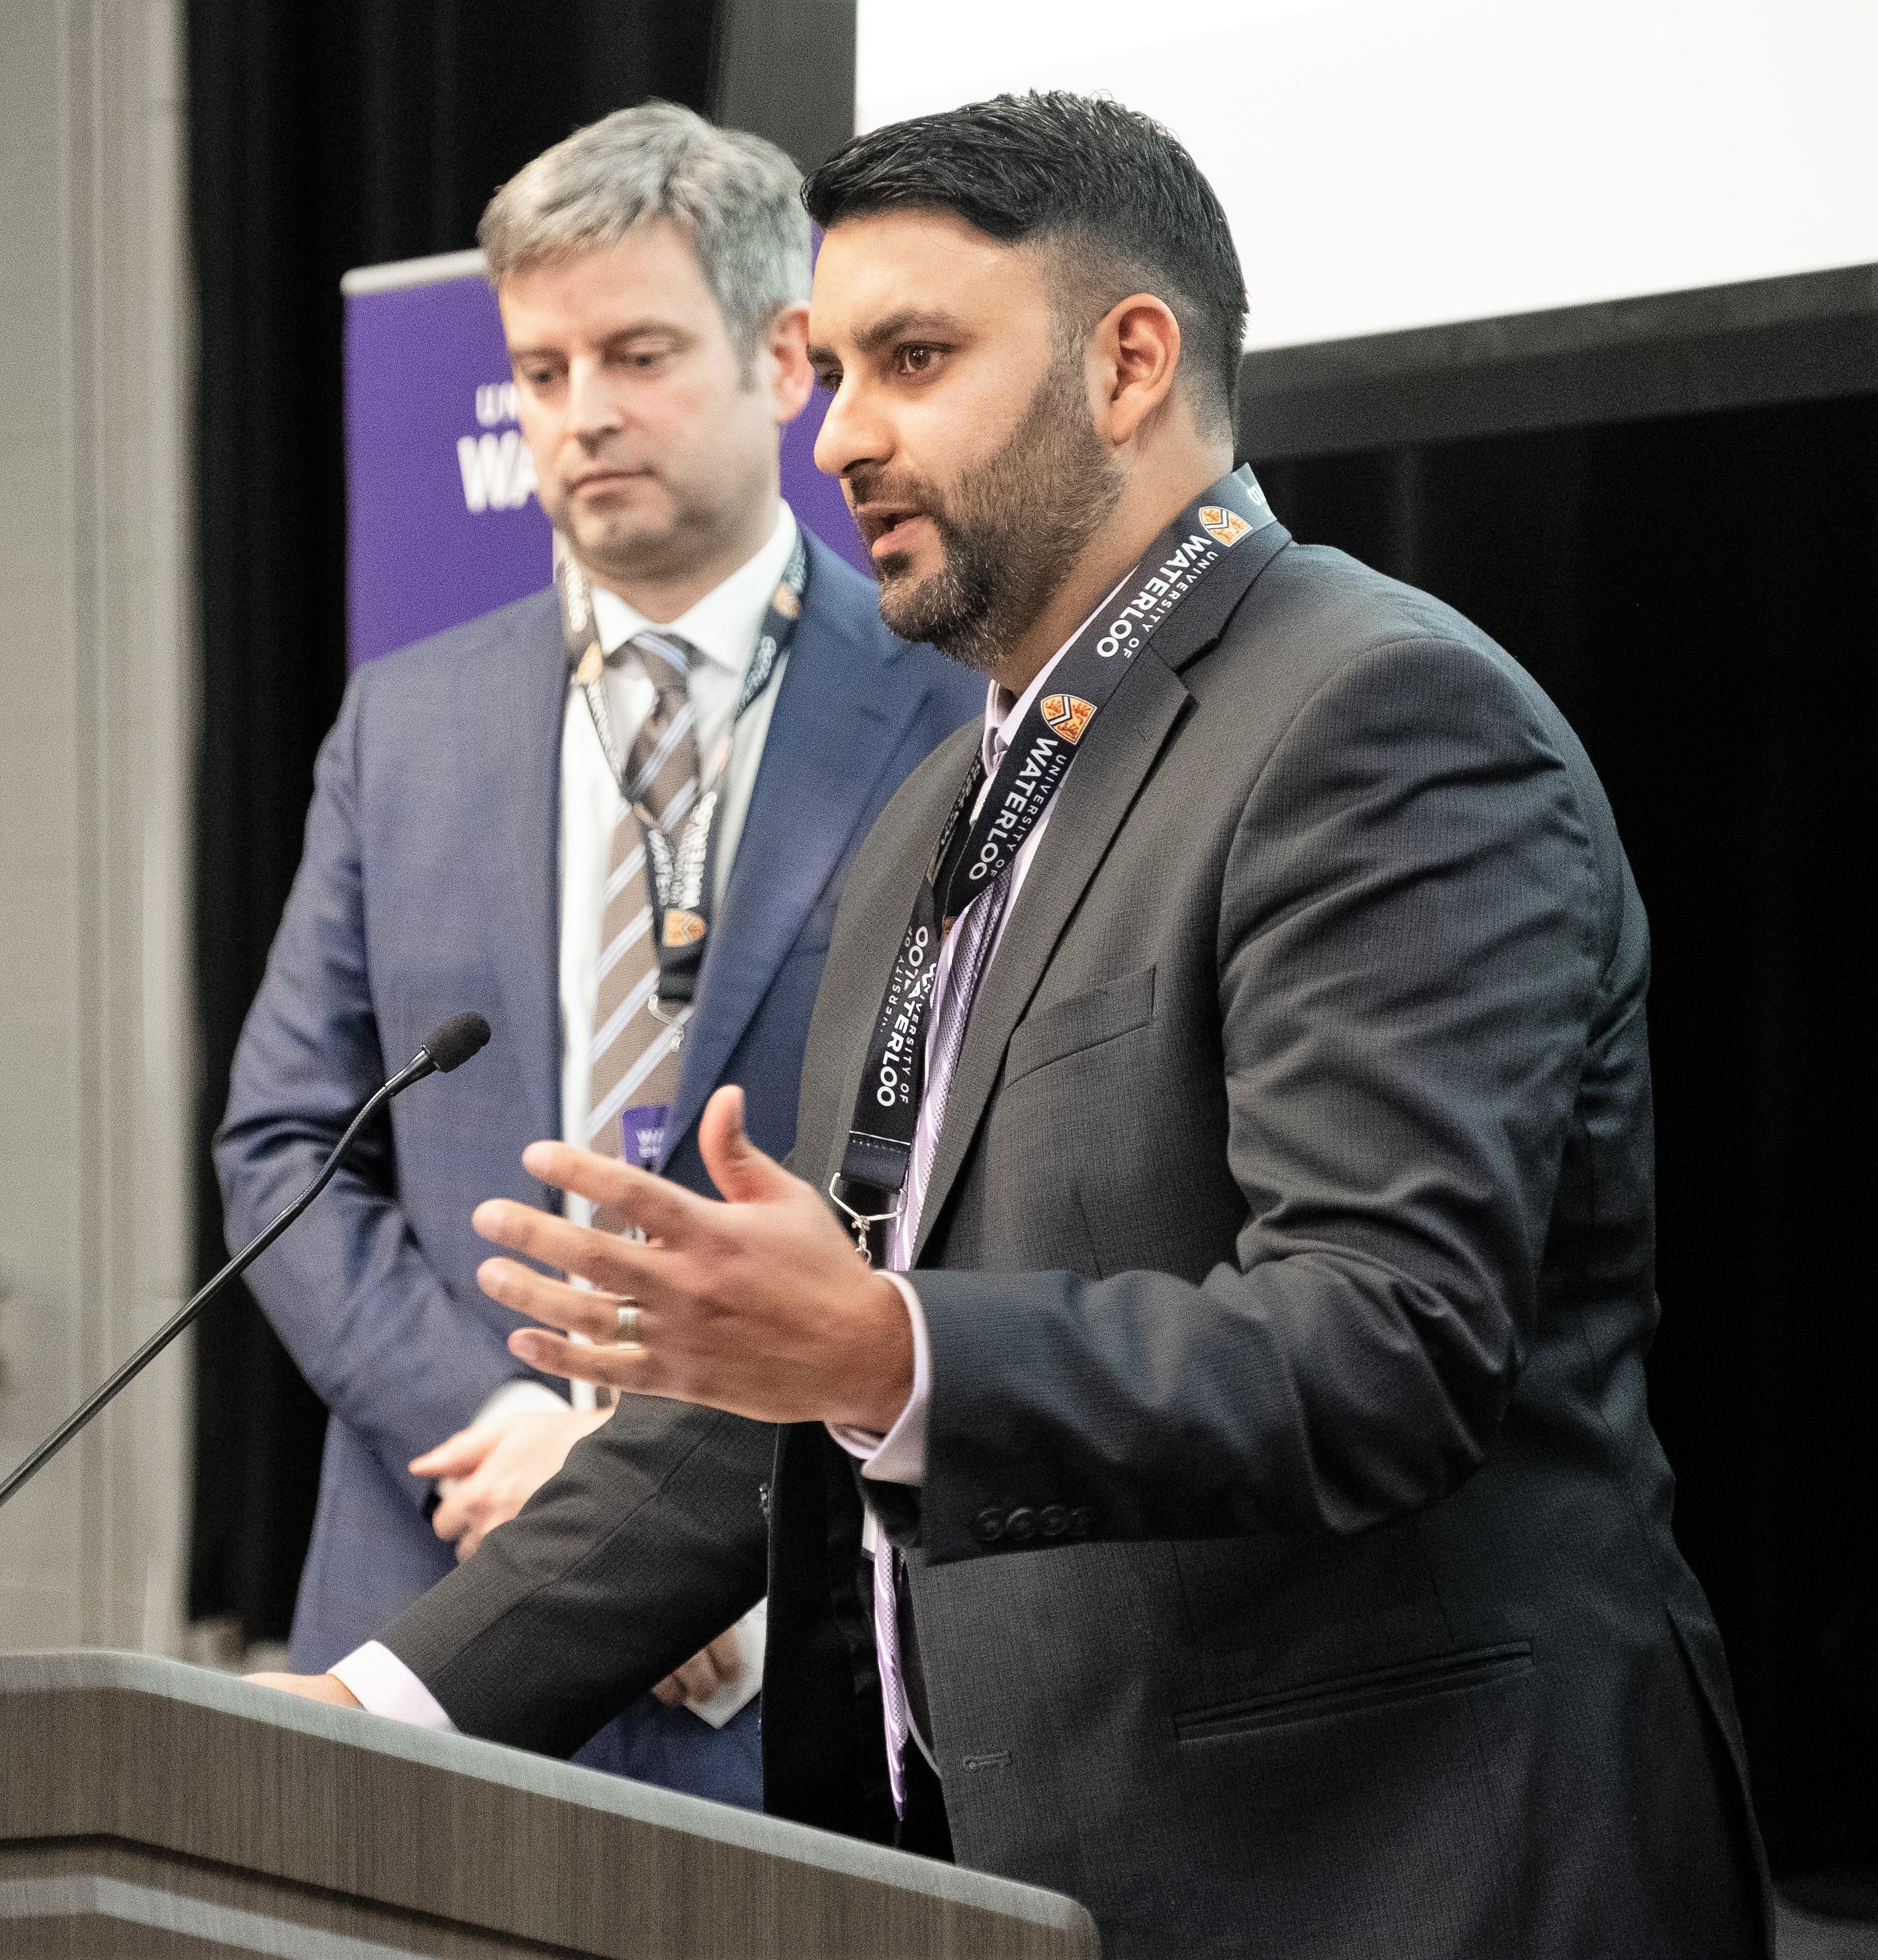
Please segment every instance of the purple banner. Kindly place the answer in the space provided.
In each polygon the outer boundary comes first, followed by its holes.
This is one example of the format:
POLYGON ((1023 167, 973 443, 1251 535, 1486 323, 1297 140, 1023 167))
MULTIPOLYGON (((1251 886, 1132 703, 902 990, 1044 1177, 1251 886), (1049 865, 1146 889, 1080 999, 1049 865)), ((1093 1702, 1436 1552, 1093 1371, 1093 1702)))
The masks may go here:
MULTIPOLYGON (((546 587, 550 578, 549 527, 535 495, 533 466, 515 419, 514 395, 495 297, 470 253, 450 261, 371 269, 345 281, 345 380, 347 473, 349 656, 353 667, 546 587)), ((837 484, 814 469, 812 453, 826 399, 817 393, 803 415, 783 432, 782 491, 801 520, 864 571, 869 567, 837 484)))

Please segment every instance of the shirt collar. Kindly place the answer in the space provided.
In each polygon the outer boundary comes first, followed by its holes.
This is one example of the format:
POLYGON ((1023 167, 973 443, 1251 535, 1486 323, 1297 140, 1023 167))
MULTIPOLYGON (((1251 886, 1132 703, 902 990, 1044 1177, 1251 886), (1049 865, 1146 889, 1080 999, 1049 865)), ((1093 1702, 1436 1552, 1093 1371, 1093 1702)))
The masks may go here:
POLYGON ((796 520, 786 501, 779 504, 777 523, 768 541, 738 568, 676 619, 666 624, 654 623, 616 593, 597 585, 591 590, 595 622, 603 650, 610 654, 640 632, 652 630, 682 638, 702 656, 740 678, 748 666, 773 594, 785 570, 797 535, 796 520))

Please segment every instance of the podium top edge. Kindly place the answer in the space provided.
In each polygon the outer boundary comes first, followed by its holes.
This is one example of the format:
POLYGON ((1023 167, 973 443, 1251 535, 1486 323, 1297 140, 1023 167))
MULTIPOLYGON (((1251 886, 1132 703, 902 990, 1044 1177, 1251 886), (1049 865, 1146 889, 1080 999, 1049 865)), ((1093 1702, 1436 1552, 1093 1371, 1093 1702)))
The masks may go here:
POLYGON ((239 1677, 161 1656, 100 1649, 0 1653, 0 1704, 11 1695, 92 1691, 142 1695, 190 1705, 618 1816, 818 1867, 829 1873, 928 1895, 1071 1933, 1092 1927, 1085 1908, 1066 1896, 1032 1885, 920 1857, 783 1818, 754 1813, 461 1734, 429 1731, 256 1685, 239 1677))
POLYGON ((396 291, 467 278, 486 277, 485 260, 480 250, 470 250, 355 268, 342 273, 340 281, 341 293, 348 298, 396 291))

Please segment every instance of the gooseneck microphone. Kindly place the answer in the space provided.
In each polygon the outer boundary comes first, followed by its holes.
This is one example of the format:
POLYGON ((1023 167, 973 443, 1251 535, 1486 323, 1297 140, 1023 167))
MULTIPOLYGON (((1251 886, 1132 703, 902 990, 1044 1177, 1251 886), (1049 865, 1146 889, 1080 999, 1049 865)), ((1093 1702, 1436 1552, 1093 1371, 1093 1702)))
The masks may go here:
POLYGON ((0 1506, 24 1485, 200 1314, 207 1306, 297 1220, 330 1182, 360 1131, 376 1112, 403 1090, 433 1073, 450 1073, 478 1052, 491 1039, 490 1025, 482 1015, 472 1012, 454 1016, 433 1030, 410 1063, 384 1083, 358 1111, 310 1185, 124 1363, 0 1484, 0 1506))

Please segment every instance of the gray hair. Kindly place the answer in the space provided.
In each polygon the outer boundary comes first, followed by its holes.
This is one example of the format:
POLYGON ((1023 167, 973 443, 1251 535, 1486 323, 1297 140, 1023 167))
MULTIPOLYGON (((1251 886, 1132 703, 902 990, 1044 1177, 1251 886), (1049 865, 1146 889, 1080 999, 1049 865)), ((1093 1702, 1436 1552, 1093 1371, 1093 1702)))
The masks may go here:
POLYGON ((746 363, 754 355, 764 330, 782 307, 807 302, 810 282, 810 225, 800 199, 801 174, 783 150, 749 132, 719 129, 682 106, 653 100, 616 112, 581 129, 534 158, 495 193, 477 230, 492 283, 616 243, 641 221, 669 218, 688 234, 734 343, 746 363))

